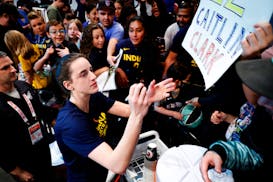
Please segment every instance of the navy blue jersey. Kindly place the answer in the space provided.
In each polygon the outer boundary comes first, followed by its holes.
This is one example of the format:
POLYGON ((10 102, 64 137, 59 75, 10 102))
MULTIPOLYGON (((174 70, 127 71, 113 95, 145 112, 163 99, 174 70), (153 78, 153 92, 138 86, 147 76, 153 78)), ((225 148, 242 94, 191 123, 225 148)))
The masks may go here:
POLYGON ((86 113, 79 109, 79 108, 69 101, 67 101, 63 108, 60 111, 57 118, 55 127, 54 128, 57 142, 63 155, 64 160, 67 167, 67 178, 69 182, 75 181, 76 182, 101 181, 105 181, 107 174, 108 170, 103 167, 95 162, 88 158, 88 154, 98 146, 104 141, 99 135, 97 130, 96 130, 99 123, 94 122, 95 118, 103 112, 107 112, 111 108, 114 103, 114 101, 106 97, 99 92, 92 95, 90 101, 90 112, 86 113))
POLYGON ((131 85, 135 83, 142 82, 144 82, 146 86, 147 85, 154 79, 158 81, 160 80, 161 76, 161 68, 159 62, 159 53, 157 49, 150 43, 143 41, 140 45, 136 46, 135 46, 131 43, 130 39, 125 39, 121 41, 117 44, 116 52, 120 51, 119 50, 119 49, 123 49, 123 53, 119 66, 126 74, 128 78, 130 86, 131 85))

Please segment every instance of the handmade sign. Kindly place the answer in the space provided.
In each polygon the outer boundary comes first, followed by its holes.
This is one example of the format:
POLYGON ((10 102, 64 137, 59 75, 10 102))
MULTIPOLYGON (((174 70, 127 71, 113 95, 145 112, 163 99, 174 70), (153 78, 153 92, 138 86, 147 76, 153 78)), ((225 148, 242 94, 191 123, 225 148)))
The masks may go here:
POLYGON ((195 15, 191 25, 186 35, 182 45, 191 55, 198 65, 201 71, 205 81, 206 89, 210 88, 224 73, 234 62, 240 55, 242 53, 241 42, 248 34, 254 30, 253 25, 258 22, 265 21, 269 21, 273 11, 272 0, 259 0, 261 1, 253 0, 201 0, 200 4, 195 15))

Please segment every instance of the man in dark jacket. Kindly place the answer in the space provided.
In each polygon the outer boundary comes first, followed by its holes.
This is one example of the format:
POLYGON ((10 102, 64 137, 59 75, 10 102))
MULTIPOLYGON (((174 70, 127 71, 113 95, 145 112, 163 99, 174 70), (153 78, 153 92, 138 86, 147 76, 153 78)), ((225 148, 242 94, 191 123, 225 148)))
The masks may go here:
POLYGON ((41 105, 36 91, 28 83, 21 81, 17 81, 17 76, 16 69, 12 66, 13 62, 4 52, 0 51, 0 118, 1 122, 0 133, 0 142, 1 146, 0 155, 0 167, 13 176, 16 180, 23 181, 32 181, 47 182, 53 180, 51 165, 51 160, 48 140, 47 135, 50 128, 45 119, 52 119, 45 108, 41 105))

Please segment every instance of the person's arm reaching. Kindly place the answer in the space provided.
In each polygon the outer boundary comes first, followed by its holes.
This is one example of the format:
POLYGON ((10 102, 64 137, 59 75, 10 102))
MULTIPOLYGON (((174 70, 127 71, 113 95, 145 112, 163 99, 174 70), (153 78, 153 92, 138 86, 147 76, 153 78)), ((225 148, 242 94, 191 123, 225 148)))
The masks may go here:
POLYGON ((107 60, 110 66, 113 66, 115 64, 114 59, 115 61, 115 57, 113 55, 115 51, 117 43, 118 43, 118 39, 114 38, 111 38, 109 41, 107 48, 107 60))
POLYGON ((250 148, 242 143, 243 142, 231 141, 226 142, 224 141, 217 141, 210 146, 209 149, 204 155, 201 160, 200 164, 200 168, 203 178, 205 182, 209 182, 208 176, 207 172, 209 168, 209 166, 215 168, 216 171, 220 173, 223 166, 224 167, 229 169, 252 170, 258 167, 263 163, 263 159, 260 155, 250 148))
POLYGON ((113 151, 108 144, 104 142, 101 144, 91 152, 89 153, 88 157, 115 173, 121 174, 124 173, 129 164, 136 145, 137 143, 143 120, 143 119, 147 112, 149 107, 148 96, 146 87, 141 83, 131 86, 128 97, 129 99, 130 111, 131 111, 124 133, 120 141, 115 149, 113 151))

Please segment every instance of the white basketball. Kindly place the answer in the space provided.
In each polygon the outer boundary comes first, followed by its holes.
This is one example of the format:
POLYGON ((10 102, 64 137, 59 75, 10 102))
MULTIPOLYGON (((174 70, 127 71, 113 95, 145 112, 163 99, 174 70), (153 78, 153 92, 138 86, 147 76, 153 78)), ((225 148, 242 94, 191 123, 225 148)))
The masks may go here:
POLYGON ((178 147, 173 147, 166 151, 160 158, 157 165, 156 170, 157 181, 160 182, 203 182, 203 181, 199 166, 200 160, 207 149, 199 146, 193 145, 182 145, 178 147))

